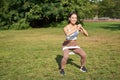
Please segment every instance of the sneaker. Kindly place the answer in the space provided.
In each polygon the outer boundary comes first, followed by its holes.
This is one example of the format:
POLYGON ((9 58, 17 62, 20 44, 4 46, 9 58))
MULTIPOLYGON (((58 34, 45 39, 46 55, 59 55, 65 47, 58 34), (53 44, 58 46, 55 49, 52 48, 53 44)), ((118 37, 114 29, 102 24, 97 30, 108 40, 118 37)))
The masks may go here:
POLYGON ((83 72, 87 72, 87 68, 86 70, 85 66, 84 66, 79 69, 83 72))
POLYGON ((61 69, 60 73, 61 75, 65 75, 64 69, 61 69))

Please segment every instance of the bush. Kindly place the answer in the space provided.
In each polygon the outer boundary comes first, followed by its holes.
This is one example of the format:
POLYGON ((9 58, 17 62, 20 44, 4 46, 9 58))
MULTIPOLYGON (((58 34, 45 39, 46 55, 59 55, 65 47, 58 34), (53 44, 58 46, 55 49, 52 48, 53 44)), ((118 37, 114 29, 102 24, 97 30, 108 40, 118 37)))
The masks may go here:
POLYGON ((31 27, 29 25, 26 21, 25 23, 25 19, 22 19, 18 21, 19 22, 13 23, 10 27, 10 29, 14 29, 16 30, 27 29, 31 27))

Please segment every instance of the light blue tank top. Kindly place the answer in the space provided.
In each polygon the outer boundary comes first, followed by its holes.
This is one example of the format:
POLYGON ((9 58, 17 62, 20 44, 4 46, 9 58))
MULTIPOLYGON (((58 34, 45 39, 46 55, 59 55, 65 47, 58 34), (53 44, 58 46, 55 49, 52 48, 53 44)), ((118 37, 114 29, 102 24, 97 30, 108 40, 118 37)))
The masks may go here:
POLYGON ((77 29, 75 32, 68 36, 66 36, 66 40, 76 40, 79 33, 79 31, 77 29))

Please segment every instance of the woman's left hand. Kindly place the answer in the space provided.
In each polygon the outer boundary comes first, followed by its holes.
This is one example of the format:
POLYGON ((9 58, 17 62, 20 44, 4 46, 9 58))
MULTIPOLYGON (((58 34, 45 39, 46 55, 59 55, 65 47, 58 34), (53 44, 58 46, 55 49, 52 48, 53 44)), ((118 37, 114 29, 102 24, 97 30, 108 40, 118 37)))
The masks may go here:
POLYGON ((89 36, 88 35, 87 31, 83 28, 81 24, 78 24, 78 30, 82 32, 85 36, 89 36))

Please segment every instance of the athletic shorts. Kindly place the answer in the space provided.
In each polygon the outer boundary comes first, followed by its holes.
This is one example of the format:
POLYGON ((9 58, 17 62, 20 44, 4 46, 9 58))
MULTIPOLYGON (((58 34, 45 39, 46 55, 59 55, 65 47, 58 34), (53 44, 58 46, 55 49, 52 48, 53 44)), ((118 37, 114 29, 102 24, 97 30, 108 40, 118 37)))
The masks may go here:
POLYGON ((67 40, 65 41, 64 41, 62 46, 62 50, 69 49, 81 48, 80 47, 80 45, 79 47, 76 40, 67 40))

